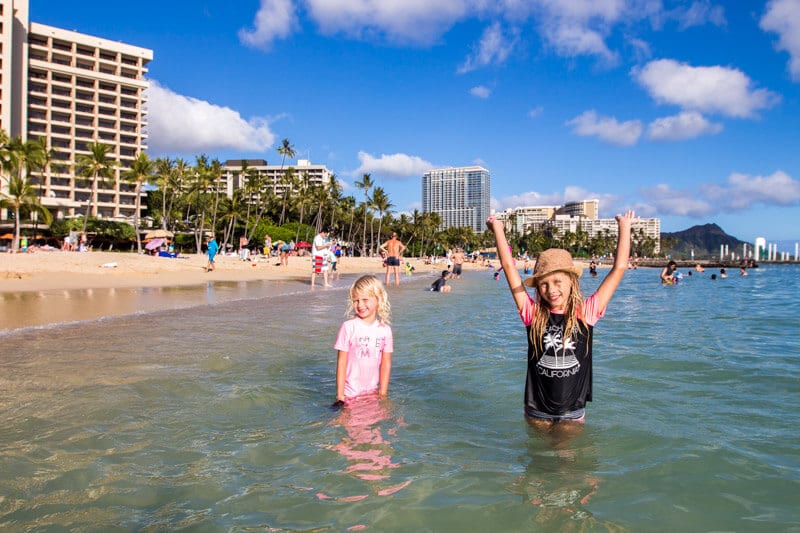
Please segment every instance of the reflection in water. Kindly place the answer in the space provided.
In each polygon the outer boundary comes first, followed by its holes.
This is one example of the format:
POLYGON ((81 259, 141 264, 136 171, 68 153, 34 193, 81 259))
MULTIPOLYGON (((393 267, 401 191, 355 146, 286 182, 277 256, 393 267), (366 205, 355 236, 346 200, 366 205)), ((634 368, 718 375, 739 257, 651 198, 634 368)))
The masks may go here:
MULTIPOLYGON (((347 434, 341 441, 332 448, 348 460, 348 467, 343 471, 367 482, 378 482, 390 479, 390 472, 401 465, 392 460, 393 449, 390 440, 384 436, 384 430, 387 436, 395 436, 397 428, 404 425, 402 419, 393 420, 392 415, 391 402, 387 399, 382 399, 375 395, 364 395, 348 403, 332 423, 343 427, 347 434), (394 426, 385 429, 387 425, 394 426)), ((408 480, 392 486, 373 487, 373 492, 380 496, 387 496, 395 493, 409 485, 412 481, 408 480)), ((367 498, 368 494, 344 497, 334 497, 318 492, 319 499, 335 499, 339 501, 357 501, 367 498)))
POLYGON ((590 432, 584 430, 584 424, 560 423, 547 426, 528 425, 529 437, 525 472, 515 484, 513 491, 523 496, 525 502, 538 507, 534 522, 544 530, 584 530, 625 531, 623 526, 594 517, 588 508, 590 501, 600 490, 602 480, 598 475, 597 451, 590 432))

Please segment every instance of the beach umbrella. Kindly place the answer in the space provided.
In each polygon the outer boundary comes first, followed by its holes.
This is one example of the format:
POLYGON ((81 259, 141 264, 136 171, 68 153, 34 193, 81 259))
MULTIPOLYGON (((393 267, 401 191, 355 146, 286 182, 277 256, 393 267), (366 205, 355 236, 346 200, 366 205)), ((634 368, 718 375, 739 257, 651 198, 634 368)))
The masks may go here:
POLYGON ((145 235, 145 239, 168 238, 173 238, 173 233, 169 231, 160 229, 150 231, 145 235))
POLYGON ((166 242, 167 241, 163 238, 155 238, 146 244, 145 249, 149 250, 153 250, 158 248, 166 242))
POLYGON ((311 244, 307 242, 303 241, 302 241, 296 244, 297 249, 298 248, 310 248, 311 246, 311 244))

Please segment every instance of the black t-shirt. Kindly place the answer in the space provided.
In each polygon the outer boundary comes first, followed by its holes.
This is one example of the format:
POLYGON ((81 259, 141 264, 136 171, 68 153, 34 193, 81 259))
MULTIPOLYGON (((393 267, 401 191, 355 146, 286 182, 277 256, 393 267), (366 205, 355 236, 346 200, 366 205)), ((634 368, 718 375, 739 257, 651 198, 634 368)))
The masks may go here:
POLYGON ((431 284, 431 290, 433 291, 440 292, 442 287, 444 287, 446 283, 446 281, 444 278, 440 278, 431 284))
POLYGON ((531 326, 527 326, 528 338, 528 363, 525 394, 525 406, 547 414, 560 415, 583 408, 586 402, 592 400, 592 327, 582 322, 578 331, 574 331, 570 337, 565 339, 563 333, 565 319, 564 315, 551 313, 542 340, 542 354, 531 340, 531 326))

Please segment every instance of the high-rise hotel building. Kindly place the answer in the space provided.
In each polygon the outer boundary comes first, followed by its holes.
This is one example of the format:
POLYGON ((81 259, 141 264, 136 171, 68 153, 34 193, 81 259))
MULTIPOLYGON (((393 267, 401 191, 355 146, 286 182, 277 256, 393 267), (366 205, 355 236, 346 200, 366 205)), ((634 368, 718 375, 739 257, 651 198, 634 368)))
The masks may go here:
POLYGON ((134 186, 123 182, 120 178, 140 152, 146 150, 146 101, 145 97, 147 65, 153 58, 152 50, 29 21, 28 0, 0 0, 0 127, 11 137, 20 137, 24 140, 44 139, 55 151, 52 162, 44 172, 34 169, 32 181, 38 185, 42 203, 58 218, 83 214, 91 194, 90 180, 76 176, 75 163, 81 155, 90 155, 88 145, 96 141, 110 146, 109 159, 119 162, 114 177, 99 185, 98 201, 91 214, 105 218, 127 219, 133 216, 135 205, 134 186))
POLYGON ((422 212, 433 212, 439 214, 442 219, 442 228, 467 226, 478 232, 482 232, 485 228, 485 221, 490 213, 490 175, 488 170, 479 166, 453 167, 430 170, 422 176, 422 212))

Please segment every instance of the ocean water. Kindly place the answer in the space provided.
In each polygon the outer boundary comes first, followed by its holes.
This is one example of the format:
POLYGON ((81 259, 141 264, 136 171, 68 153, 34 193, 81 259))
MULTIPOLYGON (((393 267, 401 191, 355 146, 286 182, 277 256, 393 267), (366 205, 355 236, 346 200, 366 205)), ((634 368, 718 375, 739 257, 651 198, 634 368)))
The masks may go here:
MULTIPOLYGON (((299 284, 270 292, 260 287, 198 287, 193 298, 179 298, 175 309, 147 310, 131 315, 4 332, 0 341, 0 531, 563 531, 800 531, 800 303, 800 266, 763 266, 744 277, 710 280, 710 271, 687 278, 677 286, 660 286, 657 269, 630 270, 595 330, 594 396, 584 427, 562 425, 547 433, 529 426, 521 413, 525 370, 525 335, 504 281, 494 281, 489 273, 468 272, 449 295, 424 291, 433 278, 417 275, 390 289, 395 347, 389 400, 359 402, 352 410, 330 411, 335 392, 335 357, 332 345, 345 308, 347 280, 336 289, 311 291, 299 284)), ((600 280, 583 276, 583 291, 590 294, 600 280)), ((34 304, 18 301, 22 313, 34 304)), ((59 306, 56 294, 44 301, 59 306)))

